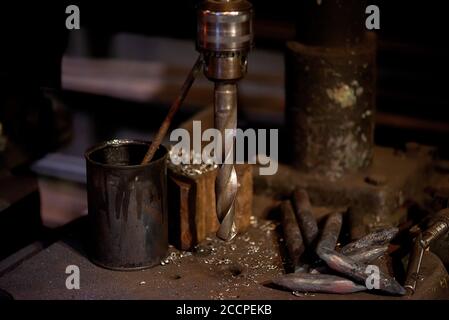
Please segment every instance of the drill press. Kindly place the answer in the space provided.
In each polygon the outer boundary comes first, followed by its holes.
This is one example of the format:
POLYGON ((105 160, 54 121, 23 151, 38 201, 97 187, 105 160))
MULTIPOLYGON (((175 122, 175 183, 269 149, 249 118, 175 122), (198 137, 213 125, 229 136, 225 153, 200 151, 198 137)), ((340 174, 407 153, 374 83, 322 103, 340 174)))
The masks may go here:
POLYGON ((203 55, 204 63, 204 72, 207 78, 215 83, 214 94, 214 115, 215 127, 221 131, 223 151, 215 185, 217 215, 220 225, 217 235, 221 239, 229 241, 236 235, 236 227, 234 222, 236 193, 238 188, 237 175, 233 164, 234 160, 234 141, 237 123, 237 82, 245 75, 247 68, 247 56, 253 42, 252 23, 252 4, 245 0, 204 0, 198 9, 197 50, 203 55))

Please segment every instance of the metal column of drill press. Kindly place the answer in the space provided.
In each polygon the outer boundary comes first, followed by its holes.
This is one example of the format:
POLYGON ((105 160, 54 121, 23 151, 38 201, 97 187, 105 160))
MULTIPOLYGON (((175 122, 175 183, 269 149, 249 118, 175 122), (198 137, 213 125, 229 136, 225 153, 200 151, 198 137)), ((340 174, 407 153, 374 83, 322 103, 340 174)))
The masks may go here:
POLYGON ((247 55, 252 45, 252 5, 245 0, 204 0, 200 6, 198 12, 198 27, 197 48, 203 55, 205 64, 204 72, 208 79, 215 83, 214 103, 215 107, 215 127, 221 131, 223 148, 222 163, 219 168, 215 185, 217 216, 221 224, 216 236, 224 240, 231 240, 236 234, 236 229, 234 221, 235 209, 235 202, 238 185, 236 172, 233 164, 234 150, 234 137, 237 124, 237 81, 243 77, 247 68, 247 55))
POLYGON ((376 43, 375 35, 367 33, 363 21, 364 17, 365 1, 355 0, 342 1, 334 0, 319 2, 312 0, 303 0, 298 3, 302 8, 298 12, 297 39, 287 43, 286 58, 286 121, 288 133, 292 148, 290 153, 291 163, 296 167, 308 172, 312 172, 334 179, 339 178, 348 172, 353 172, 367 167, 372 163, 373 153, 376 71, 375 73, 376 43))

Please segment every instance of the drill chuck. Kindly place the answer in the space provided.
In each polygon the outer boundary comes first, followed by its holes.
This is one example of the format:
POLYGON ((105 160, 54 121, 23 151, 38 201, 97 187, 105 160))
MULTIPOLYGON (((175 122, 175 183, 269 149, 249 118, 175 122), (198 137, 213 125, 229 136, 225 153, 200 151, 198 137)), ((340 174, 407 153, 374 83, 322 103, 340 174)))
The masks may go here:
POLYGON ((204 73, 211 81, 235 81, 243 77, 246 72, 247 66, 247 54, 250 50, 253 43, 252 20, 252 4, 245 0, 204 0, 200 6, 198 12, 197 39, 197 50, 203 54, 205 65, 204 73))

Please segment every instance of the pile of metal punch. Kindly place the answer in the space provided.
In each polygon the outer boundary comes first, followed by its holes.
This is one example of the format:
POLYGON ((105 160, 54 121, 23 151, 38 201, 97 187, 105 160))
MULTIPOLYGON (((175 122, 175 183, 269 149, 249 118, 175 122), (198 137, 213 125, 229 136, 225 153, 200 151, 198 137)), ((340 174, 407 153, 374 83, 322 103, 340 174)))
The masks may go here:
POLYGON ((319 227, 311 209, 311 204, 307 192, 303 189, 296 189, 293 193, 291 200, 286 200, 281 203, 280 209, 284 238, 290 259, 294 268, 294 272, 276 277, 271 282, 275 285, 293 292, 318 293, 331 293, 346 294, 371 289, 393 295, 404 295, 408 292, 392 277, 369 264, 387 252, 390 241, 395 237, 399 230, 393 227, 384 229, 371 233, 356 241, 337 249, 337 245, 342 227, 343 219, 343 212, 334 212, 328 215, 320 234, 319 227))

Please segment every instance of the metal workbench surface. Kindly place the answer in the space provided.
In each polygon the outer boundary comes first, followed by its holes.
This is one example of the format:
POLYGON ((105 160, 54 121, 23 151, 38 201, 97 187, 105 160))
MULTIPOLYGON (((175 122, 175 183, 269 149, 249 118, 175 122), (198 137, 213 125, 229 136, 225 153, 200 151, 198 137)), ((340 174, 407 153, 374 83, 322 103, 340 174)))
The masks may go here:
MULTIPOLYGON (((211 237, 204 242, 193 252, 182 252, 170 247, 168 257, 160 265, 142 271, 112 271, 96 266, 86 257, 81 239, 85 229, 72 233, 12 267, 0 276, 0 288, 8 292, 16 299, 263 299, 411 299, 407 297, 390 297, 372 292, 364 292, 347 295, 329 294, 294 294, 274 288, 268 284, 273 276, 284 273, 282 241, 276 229, 276 224, 268 220, 254 221, 247 233, 237 236, 232 242, 226 243, 211 237), (66 268, 70 265, 77 265, 80 271, 80 289, 67 290, 66 283, 67 275, 66 268)), ((440 260, 434 254, 426 253, 423 266, 423 276, 412 299, 448 299, 449 294, 447 274, 440 260)))

